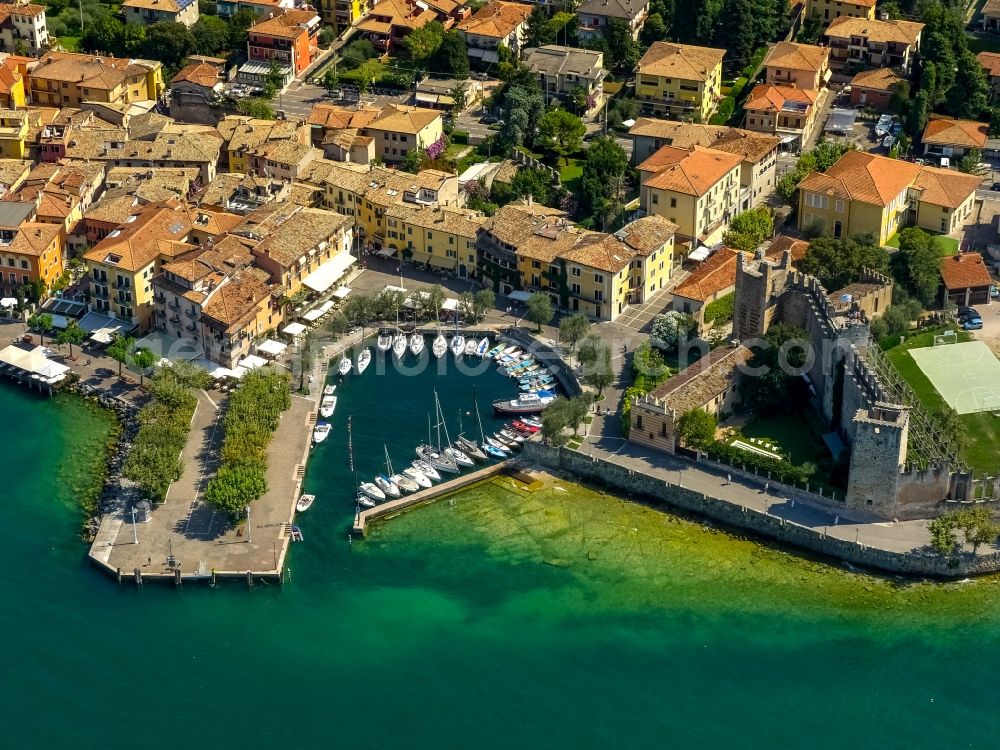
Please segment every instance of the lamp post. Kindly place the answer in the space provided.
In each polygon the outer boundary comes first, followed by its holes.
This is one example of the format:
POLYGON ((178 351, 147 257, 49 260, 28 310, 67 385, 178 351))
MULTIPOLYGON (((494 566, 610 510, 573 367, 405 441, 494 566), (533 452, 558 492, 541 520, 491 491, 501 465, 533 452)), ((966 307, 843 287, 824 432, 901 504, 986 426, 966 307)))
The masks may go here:
POLYGON ((252 543, 252 535, 250 515, 250 509, 249 505, 246 506, 247 522, 247 543, 252 543))
POLYGON ((131 507, 132 528, 133 530, 134 544, 138 544, 136 525, 135 510, 134 502, 131 507))

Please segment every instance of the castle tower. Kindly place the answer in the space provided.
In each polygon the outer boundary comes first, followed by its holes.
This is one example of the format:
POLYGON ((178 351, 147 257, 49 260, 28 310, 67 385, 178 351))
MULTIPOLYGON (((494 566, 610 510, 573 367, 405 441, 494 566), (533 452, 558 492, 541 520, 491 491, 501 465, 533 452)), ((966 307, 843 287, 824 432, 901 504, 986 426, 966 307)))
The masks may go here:
POLYGON ((900 474, 906 461, 909 424, 909 407, 879 402, 870 408, 858 410, 853 421, 854 434, 846 499, 847 507, 867 510, 888 519, 897 516, 896 501, 900 474))

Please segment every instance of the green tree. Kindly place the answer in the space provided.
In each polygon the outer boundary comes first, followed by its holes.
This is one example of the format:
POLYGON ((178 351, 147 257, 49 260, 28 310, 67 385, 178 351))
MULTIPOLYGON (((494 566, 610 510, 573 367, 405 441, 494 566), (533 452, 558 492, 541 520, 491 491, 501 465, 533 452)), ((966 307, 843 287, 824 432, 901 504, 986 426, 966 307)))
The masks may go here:
POLYGON ((751 253, 762 243, 774 235, 774 224, 770 208, 765 204, 736 215, 730 223, 729 228, 723 236, 723 242, 728 246, 746 253, 751 253))
POLYGON ((661 14, 657 12, 652 12, 648 17, 640 32, 640 42, 648 47, 657 41, 664 41, 668 39, 669 32, 669 28, 665 20, 661 14))
POLYGON ((549 18, 544 6, 541 4, 534 4, 528 18, 525 29, 525 36, 524 45, 526 48, 531 47, 537 47, 553 43, 555 38, 550 35, 550 30, 548 24, 549 18))
POLYGON ((435 72, 448 73, 457 77, 467 77, 470 71, 470 66, 466 43, 463 36, 458 31, 453 29, 444 33, 431 61, 435 72))
POLYGON ((624 20, 617 18, 610 18, 604 31, 604 35, 608 50, 608 58, 605 63, 608 68, 626 70, 630 72, 634 69, 642 54, 642 48, 632 37, 630 25, 624 20))
POLYGON ((582 380, 587 385, 598 390, 598 397, 602 396, 603 390, 614 382, 615 372, 612 363, 612 357, 610 347, 598 338, 599 344, 594 348, 595 357, 584 368, 582 380))
POLYGON ((956 520, 953 514, 946 514, 930 521, 927 526, 931 539, 931 547, 944 557, 953 554, 957 543, 956 528, 956 520))
POLYGON ((215 55, 230 48, 230 25, 218 16, 202 15, 192 27, 192 33, 194 37, 198 54, 207 55, 215 55))
POLYGON ((496 295, 491 289, 483 289, 478 291, 474 295, 474 314, 477 319, 481 319, 490 310, 495 306, 496 295))
POLYGON ((191 30, 184 24, 177 22, 161 22, 148 27, 142 49, 147 58, 161 61, 168 70, 175 71, 180 68, 185 58, 194 53, 197 47, 197 42, 191 30))
POLYGON ((958 56, 956 63, 955 81, 947 95, 947 110, 954 116, 961 119, 978 120, 987 109, 989 104, 990 88, 984 69, 973 52, 965 48, 958 56))
POLYGON ((537 325, 536 332, 540 332, 543 325, 547 325, 552 319, 555 313, 551 299, 548 294, 538 292, 533 294, 527 301, 526 306, 525 318, 537 325))
POLYGON ((373 43, 366 39, 355 39, 343 48, 342 55, 344 66, 350 69, 357 68, 364 62, 376 56, 376 52, 373 43))
POLYGON ((124 336, 116 336, 108 346, 106 352, 109 357, 118 362, 118 377, 122 378, 122 365, 128 362, 135 345, 135 338, 124 336))
POLYGON ((155 354, 148 347, 139 347, 131 354, 131 360, 134 366, 138 369, 140 378, 140 386, 143 385, 145 372, 156 363, 157 359, 155 354))
POLYGON ((575 153, 581 148, 586 129, 582 120, 561 109, 550 110, 539 119, 539 136, 542 148, 556 156, 567 161, 569 156, 575 153))
POLYGON ((30 316, 27 321, 28 328, 38 332, 40 336, 40 343, 44 346, 44 337, 53 329, 53 318, 51 314, 45 313, 37 313, 30 316))
POLYGON ((338 90, 340 85, 340 80, 338 75, 334 68, 330 66, 324 73, 322 81, 324 87, 328 93, 332 94, 338 90))
POLYGON ((523 145, 533 139, 537 127, 545 108, 543 95, 536 82, 532 80, 532 86, 528 88, 518 85, 508 85, 503 96, 504 106, 504 116, 498 136, 501 141, 510 147, 523 145))
POLYGON ((405 153, 399 169, 416 175, 423 167, 424 163, 427 158, 427 154, 426 150, 418 148, 412 148, 405 153))
POLYGON ((972 509, 960 511, 957 518, 957 525, 964 533, 966 542, 973 545, 973 555, 977 554, 979 546, 983 544, 994 544, 1000 534, 1000 528, 994 519, 993 510, 988 506, 980 506, 972 509))
POLYGON ((565 429, 570 424, 571 410, 570 402, 563 396, 559 396, 550 403, 542 413, 542 422, 541 433, 543 438, 547 443, 557 446, 562 445, 567 441, 567 437, 564 433, 565 429))
POLYGON ((754 346, 748 369, 740 380, 740 395, 745 404, 760 413, 780 411, 793 413, 800 412, 808 406, 810 395, 809 387, 799 375, 798 371, 806 362, 811 344, 808 333, 798 327, 786 324, 778 324, 771 327, 765 335, 762 342, 754 346))
POLYGON ((241 114, 257 119, 268 120, 273 120, 276 116, 276 112, 271 102, 267 99, 259 97, 240 98, 236 103, 237 111, 241 114))
POLYGON ((577 357, 580 363, 585 367, 589 366, 595 363, 600 356, 601 351, 605 346, 602 340, 599 336, 593 334, 589 334, 580 341, 577 357))
POLYGON ((915 297, 925 306, 932 304, 937 296, 940 283, 940 258, 930 235, 915 226, 901 230, 899 237, 899 250, 891 258, 891 270, 896 281, 904 287, 909 294, 915 297))
POLYGON ((272 99, 277 92, 283 88, 285 81, 285 76, 275 61, 272 60, 264 80, 265 98, 272 99))
POLYGON ((73 359, 73 344, 79 345, 86 339, 87 333, 81 328, 76 320, 70 320, 65 328, 57 334, 57 340, 60 345, 65 344, 69 344, 70 359, 73 359))
POLYGON ((412 61, 419 65, 424 65, 430 62, 431 58, 438 50, 442 43, 444 36, 444 29, 440 21, 432 21, 410 31, 403 39, 403 45, 412 61))
POLYGON ((589 396, 582 395, 569 400, 569 405, 567 411, 568 426, 572 427, 574 436, 577 436, 580 426, 586 418, 591 406, 592 402, 589 396))
POLYGON ((452 106, 452 111, 453 115, 457 115, 465 110, 468 105, 468 83, 465 81, 459 81, 451 90, 450 95, 454 102, 452 106))
POLYGON ((436 317, 444 304, 447 297, 445 290, 441 285, 435 284, 421 290, 419 305, 420 314, 427 319, 432 319, 436 317))
POLYGON ((377 61, 371 60, 363 63, 358 69, 356 82, 360 93, 363 94, 367 93, 375 81, 379 78, 381 71, 381 67, 377 61))
POLYGON ((374 302, 372 298, 365 295, 351 295, 344 303, 341 308, 341 312, 343 316, 348 322, 350 326, 355 327, 365 326, 376 320, 378 316, 374 302))
POLYGON ((822 34, 824 27, 824 23, 818 12, 813 12, 806 17, 803 22, 797 37, 798 42, 804 44, 817 44, 822 34))
POLYGON ((611 137, 598 137, 592 141, 586 151, 578 194, 581 212, 585 215, 590 215, 604 219, 618 211, 625 184, 625 177, 629 163, 628 156, 622 147, 611 137))
POLYGON ((677 435, 686 447, 704 449, 714 442, 717 423, 715 415, 700 408, 693 408, 680 416, 677 422, 677 435))
POLYGON ((239 10, 230 17, 228 22, 229 30, 229 49, 242 51, 246 49, 248 35, 247 31, 256 21, 257 17, 255 13, 247 8, 244 8, 239 10))
POLYGON ((820 237, 813 240, 799 266, 800 270, 817 277, 826 288, 832 292, 858 280, 862 268, 867 268, 881 272, 888 272, 889 260, 888 254, 871 235, 860 235, 853 238, 836 239, 831 237, 820 237))
POLYGON ((959 454, 968 446, 969 440, 967 427, 955 409, 945 404, 938 407, 933 414, 933 420, 941 440, 959 454))
POLYGON ((978 149, 970 149, 962 158, 958 165, 959 171, 968 174, 980 175, 985 174, 986 168, 982 167, 982 152, 978 149))
POLYGON ((569 347, 570 354, 572 355, 578 342, 584 338, 588 333, 591 327, 591 323, 588 317, 580 312, 576 314, 562 318, 559 323, 560 341, 567 343, 569 347))

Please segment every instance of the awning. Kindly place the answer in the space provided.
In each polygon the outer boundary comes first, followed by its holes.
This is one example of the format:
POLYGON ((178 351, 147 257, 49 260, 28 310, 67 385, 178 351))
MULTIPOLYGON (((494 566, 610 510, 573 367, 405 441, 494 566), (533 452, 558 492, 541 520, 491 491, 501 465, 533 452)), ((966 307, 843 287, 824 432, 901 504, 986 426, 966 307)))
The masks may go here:
POLYGON ((707 259, 711 253, 710 249, 703 245, 701 245, 693 251, 687 256, 689 260, 696 261, 703 261, 707 259))
POLYGON ((193 364, 205 370, 215 380, 227 377, 234 377, 233 371, 217 363, 204 358, 193 361, 193 364))
POLYGON ((416 103, 436 104, 438 99, 438 95, 433 93, 426 93, 417 91, 414 98, 416 103))
POLYGON ((306 331, 306 327, 300 323, 292 323, 282 329, 281 332, 287 335, 294 336, 300 335, 306 331))
POLYGON ((67 317, 63 315, 54 314, 50 317, 52 317, 52 324, 54 328, 62 330, 68 327, 68 321, 67 317))
POLYGON ((457 258, 444 258, 432 255, 430 259, 431 265, 448 270, 454 270, 457 265, 457 258))
POLYGON ((428 263, 432 257, 430 253, 423 252, 419 251, 413 251, 410 260, 415 263, 428 263))
POLYGON ((442 304, 441 309, 447 311, 452 311, 457 310, 458 306, 458 300, 453 298, 446 298, 442 304))
POLYGON ((386 285, 383 290, 385 292, 396 292, 405 293, 406 289, 402 287, 391 285, 386 285))
POLYGON ((95 330, 91 334, 90 339, 101 344, 109 344, 115 337, 119 333, 125 328, 125 323, 119 323, 95 330))
POLYGON ((257 351, 272 356, 278 356, 287 349, 287 345, 281 342, 269 338, 257 346, 257 351))
POLYGON ((357 259, 347 251, 338 254, 307 276, 302 282, 305 286, 317 292, 322 293, 326 291, 337 281, 342 277, 350 266, 356 263, 357 259))
POLYGON ((194 338, 178 338, 158 331, 154 331, 136 342, 136 348, 148 348, 158 357, 174 360, 192 361, 204 358, 205 353, 203 348, 194 338))
POLYGON ((340 286, 333 294, 333 298, 334 297, 338 299, 343 299, 350 295, 352 290, 348 287, 344 286, 340 286))
POLYGON ((376 256, 383 257, 387 258, 396 256, 397 251, 395 248, 387 247, 383 247, 377 251, 376 256))
POLYGON ((513 291, 506 295, 506 296, 511 299, 522 302, 527 302, 531 298, 532 294, 528 292, 522 291, 513 291))
POLYGON ((0 299, 0 308, 4 308, 7 309, 12 308, 17 305, 17 300, 14 298, 5 297, 5 298, 0 299))
POLYGON ((39 346, 28 349, 16 344, 12 344, 0 351, 0 364, 15 370, 31 374, 33 378, 50 382, 56 382, 71 368, 48 359, 43 347, 39 346))
POLYGON ((250 370, 266 366, 268 362, 262 358, 255 355, 249 355, 237 363, 237 368, 243 368, 246 370, 250 370))
POLYGON ((318 307, 306 313, 301 317, 309 322, 314 322, 330 311, 334 307, 334 303, 328 300, 318 307))

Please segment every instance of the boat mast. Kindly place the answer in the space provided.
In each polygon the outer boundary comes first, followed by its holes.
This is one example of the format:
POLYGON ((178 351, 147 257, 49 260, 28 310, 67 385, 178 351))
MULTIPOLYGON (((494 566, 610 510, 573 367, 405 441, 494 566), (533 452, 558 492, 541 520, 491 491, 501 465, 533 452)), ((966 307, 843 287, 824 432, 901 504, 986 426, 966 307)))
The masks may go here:
POLYGON ((386 459, 387 477, 392 477, 393 473, 391 462, 388 452, 386 444, 384 444, 385 457, 386 459))
POLYGON ((475 394, 475 385, 473 389, 474 402, 477 419, 479 425, 481 436, 481 442, 485 443, 486 441, 480 413, 478 406, 478 401, 475 394))
POLYGON ((354 485, 356 488, 356 518, 360 511, 360 505, 358 501, 360 497, 360 486, 358 480, 356 465, 354 460, 352 432, 352 415, 349 415, 347 419, 348 446, 349 462, 349 469, 353 472, 354 480, 354 485))
POLYGON ((438 396, 435 389, 435 397, 436 405, 439 417, 439 426, 443 425, 445 433, 446 444, 451 445, 450 437, 447 430, 447 426, 443 416, 443 412, 439 401, 438 396))

